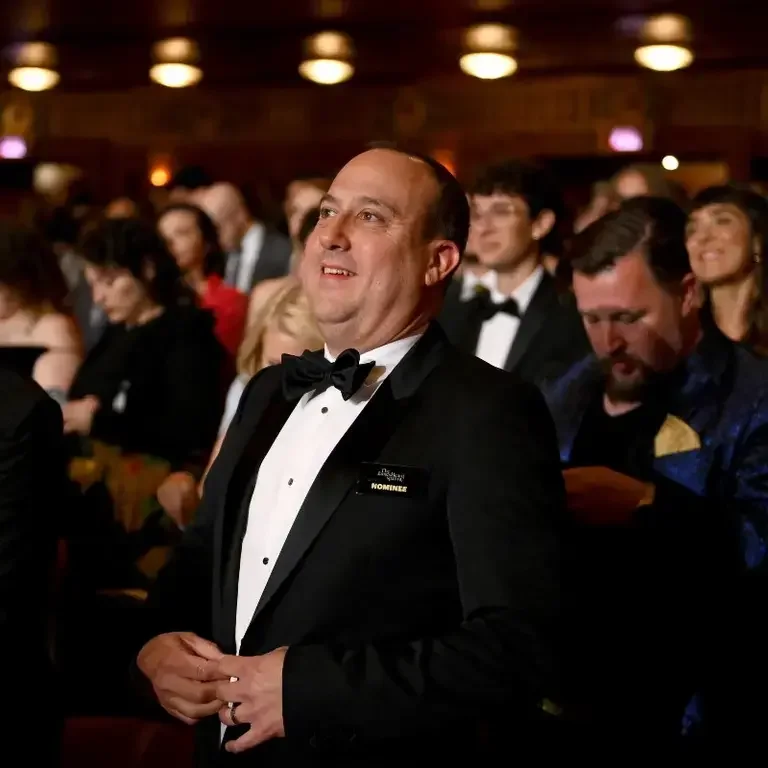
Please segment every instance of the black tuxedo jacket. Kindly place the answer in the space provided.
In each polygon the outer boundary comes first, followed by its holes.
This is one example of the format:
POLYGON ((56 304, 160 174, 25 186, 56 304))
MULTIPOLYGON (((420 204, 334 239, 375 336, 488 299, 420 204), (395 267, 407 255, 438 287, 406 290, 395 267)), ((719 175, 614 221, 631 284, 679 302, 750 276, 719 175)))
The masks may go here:
MULTIPOLYGON (((559 609, 559 530, 565 501, 553 426, 544 401, 535 389, 452 347, 435 323, 380 387, 327 460, 301 508, 242 643, 241 655, 256 655, 289 645, 283 673, 283 711, 286 736, 231 760, 259 766, 309 764, 329 758, 338 763, 364 765, 413 753, 453 755, 476 748, 476 721, 494 717, 505 721, 504 742, 516 749, 557 696, 552 649, 559 609), (368 477, 364 462, 397 469, 412 490, 371 493, 357 482, 368 477)), ((281 395, 281 365, 266 369, 251 381, 207 481, 198 518, 157 583, 148 604, 155 632, 192 630, 214 640, 225 652, 234 653, 237 576, 250 496, 258 467, 294 406, 281 395)), ((214 718, 199 727, 201 765, 214 764, 218 752, 219 722, 214 718)))
MULTIPOLYGON (((545 273, 520 323, 518 331, 510 348, 504 367, 508 371, 513 371, 524 380, 539 385, 559 378, 576 362, 584 358, 591 350, 580 318, 571 297, 560 297, 554 278, 545 273)), ((482 322, 476 302, 460 300, 461 288, 460 280, 456 280, 450 287, 439 319, 451 341, 465 351, 474 353, 476 347, 482 322)))
POLYGON ((57 711, 49 644, 50 600, 56 549, 57 520, 64 515, 65 466, 62 442, 63 425, 60 407, 35 383, 11 371, 0 369, 0 656, 6 660, 3 678, 5 693, 0 708, 0 734, 16 741, 34 743, 38 759, 44 764, 53 764, 57 738, 57 711), (32 689, 39 704, 36 714, 21 712, 19 704, 32 689))

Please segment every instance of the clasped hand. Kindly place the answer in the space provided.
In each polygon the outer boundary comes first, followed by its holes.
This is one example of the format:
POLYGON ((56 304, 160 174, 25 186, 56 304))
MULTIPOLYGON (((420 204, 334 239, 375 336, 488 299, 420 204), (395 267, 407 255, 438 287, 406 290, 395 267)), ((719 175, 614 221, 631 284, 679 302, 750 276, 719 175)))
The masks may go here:
POLYGON ((224 655, 216 645, 191 633, 169 633, 154 638, 145 645, 137 659, 139 668, 151 683, 158 701, 169 714, 188 724, 194 724, 204 718, 218 713, 222 723, 228 726, 248 724, 249 728, 245 734, 226 744, 226 750, 236 753, 250 749, 272 738, 284 736, 282 712, 282 671, 286 648, 280 648, 262 656, 248 657, 224 655))
POLYGON ((218 712, 221 722, 228 726, 247 724, 251 725, 246 733, 237 739, 226 744, 227 751, 238 753, 254 747, 272 738, 285 737, 282 710, 282 671, 286 648, 280 648, 261 656, 252 657, 224 656, 215 663, 218 677, 225 675, 230 681, 216 683, 216 697, 228 703, 218 712))

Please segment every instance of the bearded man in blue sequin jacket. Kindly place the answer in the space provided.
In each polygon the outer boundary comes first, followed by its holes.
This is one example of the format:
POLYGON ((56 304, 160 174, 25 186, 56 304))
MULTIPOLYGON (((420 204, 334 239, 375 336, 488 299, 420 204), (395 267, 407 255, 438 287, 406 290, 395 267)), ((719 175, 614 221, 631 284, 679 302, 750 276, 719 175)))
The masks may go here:
POLYGON ((768 510, 768 362, 722 336, 702 307, 685 248, 685 214, 671 201, 638 197, 596 223, 578 237, 571 253, 574 294, 594 351, 545 391, 557 427, 573 525, 566 584, 570 619, 566 658, 566 708, 592 750, 639 749, 655 755, 672 744, 687 750, 720 744, 762 732, 766 717, 766 638, 768 510))

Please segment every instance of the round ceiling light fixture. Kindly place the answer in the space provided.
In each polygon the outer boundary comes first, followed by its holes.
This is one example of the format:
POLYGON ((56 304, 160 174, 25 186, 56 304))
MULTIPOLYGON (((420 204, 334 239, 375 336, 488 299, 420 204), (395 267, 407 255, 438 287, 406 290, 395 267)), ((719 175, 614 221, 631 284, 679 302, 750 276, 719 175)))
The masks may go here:
POLYGON ((343 33, 332 31, 324 31, 307 38, 304 43, 305 51, 304 59, 299 66, 299 72, 302 77, 317 84, 326 85, 335 85, 349 80, 354 74, 354 67, 352 63, 353 53, 353 47, 351 39, 343 33))
POLYGON ((193 40, 179 37, 166 39, 155 44, 153 48, 153 58, 155 62, 150 69, 149 76, 155 82, 165 87, 174 88, 183 88, 195 85, 202 79, 203 74, 202 69, 198 66, 199 58, 199 48, 193 40))
POLYGON ((11 85, 20 89, 31 92, 40 92, 54 88, 60 82, 60 75, 56 69, 57 63, 56 49, 51 44, 40 42, 32 42, 19 45, 14 54, 15 67, 9 72, 8 79, 11 85))
POLYGON ((691 22, 684 16, 673 14, 663 14, 649 18, 643 26, 640 33, 642 45, 637 48, 634 55, 636 62, 644 67, 655 71, 668 72, 686 68, 694 61, 694 55, 690 46, 691 36, 691 22))
POLYGON ((464 38, 465 51, 458 62, 464 73, 480 79, 493 80, 510 76, 517 71, 518 65, 513 55, 517 45, 517 31, 511 26, 499 24, 480 24, 467 29, 464 38))

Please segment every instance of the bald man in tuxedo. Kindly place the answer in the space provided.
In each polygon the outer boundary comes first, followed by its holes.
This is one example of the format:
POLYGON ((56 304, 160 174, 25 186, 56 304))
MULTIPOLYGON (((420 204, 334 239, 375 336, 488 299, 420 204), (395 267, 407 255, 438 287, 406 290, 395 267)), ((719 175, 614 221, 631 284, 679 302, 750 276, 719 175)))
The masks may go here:
POLYGON ((389 765, 423 755, 435 760, 476 756, 488 740, 516 755, 523 745, 546 746, 539 730, 557 713, 556 639, 559 609, 559 529, 564 510, 564 492, 553 425, 538 390, 450 345, 435 319, 466 244, 469 215, 465 194, 451 174, 434 160, 390 149, 375 149, 353 158, 333 181, 300 263, 300 277, 327 346, 263 370, 249 385, 208 479, 197 519, 148 600, 155 635, 140 652, 137 663, 163 707, 180 720, 197 725, 199 766, 234 764, 246 766, 389 765), (494 723, 501 723, 501 739, 493 740, 494 723))

